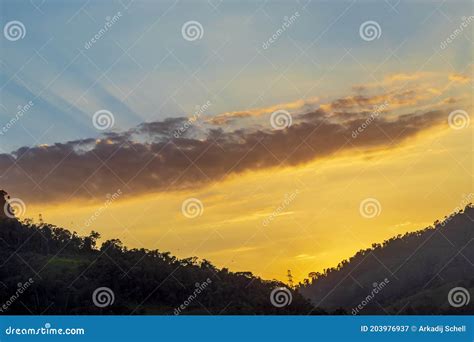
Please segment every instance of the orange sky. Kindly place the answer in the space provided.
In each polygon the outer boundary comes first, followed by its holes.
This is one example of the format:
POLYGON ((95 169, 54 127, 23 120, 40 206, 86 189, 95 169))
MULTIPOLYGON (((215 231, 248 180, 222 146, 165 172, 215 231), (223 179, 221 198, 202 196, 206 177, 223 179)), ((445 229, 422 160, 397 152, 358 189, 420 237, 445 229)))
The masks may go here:
POLYGON ((127 6, 114 2, 88 2, 79 11, 72 2, 39 5, 42 16, 30 2, 9 1, 2 13, 26 27, 22 38, 2 40, 2 76, 0 116, 0 183, 24 212, 19 217, 37 220, 40 213, 45 221, 84 234, 96 229, 103 239, 120 238, 126 246, 165 250, 181 258, 195 256, 235 271, 250 271, 264 278, 285 279, 289 268, 298 282, 310 272, 332 267, 372 243, 428 226, 473 197, 473 111, 472 16, 467 18, 472 1, 445 1, 434 8, 432 2, 414 2, 387 6, 388 2, 265 2, 258 6, 251 2, 223 1, 218 4, 190 2, 159 3, 132 0, 127 6), (201 35, 190 40, 182 28, 197 18, 201 35), (99 40, 94 39, 108 19, 119 10, 121 15, 99 40), (294 13, 299 13, 284 31, 281 26, 294 13), (364 26, 377 34, 371 38, 364 34, 364 26))
POLYGON ((169 251, 179 257, 196 256, 210 260, 219 267, 227 267, 234 271, 251 271, 262 277, 285 280, 286 270, 291 268, 296 280, 302 280, 310 272, 334 266, 343 259, 349 257, 359 250, 395 235, 422 228, 450 213, 473 191, 472 174, 472 139, 474 131, 472 125, 461 129, 452 129, 447 123, 435 127, 393 148, 378 148, 371 151, 349 151, 295 167, 264 169, 231 176, 223 181, 209 184, 192 190, 155 193, 131 197, 122 189, 122 194, 101 212, 104 203, 67 202, 61 205, 28 205, 28 216, 35 217, 41 212, 46 221, 85 233, 93 229, 101 232, 104 239, 118 237, 129 247, 144 247, 169 251), (203 204, 203 214, 195 218, 187 218, 181 213, 182 202, 189 198, 198 198, 203 204), (360 212, 360 204, 366 198, 373 198, 380 202, 379 215, 373 218, 364 218, 360 212), (87 228, 85 223, 98 211, 98 217, 87 228))

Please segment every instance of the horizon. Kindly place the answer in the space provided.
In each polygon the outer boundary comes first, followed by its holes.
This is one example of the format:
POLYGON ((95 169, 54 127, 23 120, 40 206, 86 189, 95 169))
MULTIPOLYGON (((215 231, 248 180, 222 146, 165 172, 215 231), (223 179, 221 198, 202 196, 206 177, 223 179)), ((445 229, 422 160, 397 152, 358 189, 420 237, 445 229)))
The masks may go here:
MULTIPOLYGON (((459 206, 453 209, 453 211, 439 219, 434 220, 433 223, 428 226, 419 228, 412 231, 408 231, 403 234, 394 235, 382 241, 373 241, 370 246, 368 246, 357 251, 352 255, 339 261, 338 263, 326 268, 312 271, 311 274, 316 272, 324 274, 326 270, 333 269, 337 269, 338 265, 345 261, 348 261, 363 251, 374 250, 374 245, 382 245, 389 240, 403 238, 408 234, 413 233, 420 233, 432 229, 434 229, 440 226, 443 227, 451 221, 452 217, 466 212, 466 208, 473 208, 473 202, 469 202, 474 198, 474 193, 470 193, 459 206)), ((25 217, 24 220, 30 220, 33 224, 38 226, 45 225, 50 225, 54 227, 63 228, 72 232, 69 227, 61 227, 44 221, 40 212, 38 221, 30 217, 25 217)), ((198 256, 187 255, 177 260, 184 260, 189 258, 196 257, 198 262, 205 261, 212 263, 212 260, 207 260, 198 256)), ((98 251, 102 245, 107 241, 101 236, 96 240, 98 244, 96 247, 98 251)), ((144 248, 141 246, 130 246, 124 245, 123 247, 128 250, 144 248)), ((272 278, 276 280, 291 286, 288 279, 280 279, 272 278)), ((169 252, 173 256, 173 251, 163 251, 158 249, 160 253, 165 253, 169 252)), ((235 271, 236 270, 229 269, 230 272, 248 272, 244 270, 235 271)), ((301 278, 295 286, 302 284, 304 284, 301 278)), ((11 218, 15 219, 14 213, 12 213, 12 217, 6 216, 6 218, 11 218)), ((4 218, 3 215, 3 211, 0 214, 0 219, 4 218)), ((259 275, 252 272, 251 273, 255 276, 259 277, 259 275)), ((83 237, 87 235, 79 235, 79 237, 83 237)), ((110 241, 115 238, 110 237, 110 241)), ((287 271, 291 274, 291 270, 287 271)), ((306 276, 303 280, 307 280, 306 276)), ((100 231, 95 232, 100 234, 100 231)))

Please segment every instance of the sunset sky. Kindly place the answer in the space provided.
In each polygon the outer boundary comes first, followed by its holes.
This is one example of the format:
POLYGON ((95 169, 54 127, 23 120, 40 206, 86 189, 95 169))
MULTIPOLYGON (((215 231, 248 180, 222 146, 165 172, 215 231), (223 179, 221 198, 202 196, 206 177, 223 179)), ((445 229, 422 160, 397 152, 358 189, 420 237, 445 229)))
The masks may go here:
POLYGON ((25 203, 22 217, 37 219, 40 212, 45 221, 85 234, 96 229, 104 239, 120 238, 126 246, 159 249, 181 257, 197 256, 234 271, 250 271, 264 278, 285 280, 288 268, 299 282, 310 272, 334 266, 361 249, 399 234, 423 228, 459 208, 473 194, 473 42, 474 13, 472 1, 440 2, 341 1, 333 2, 305 1, 246 2, 126 1, 75 1, 29 2, 3 1, 0 15, 2 27, 15 20, 24 24, 24 38, 10 39, 4 29, 0 42, 0 187, 25 203), (360 27, 368 21, 378 23, 379 36, 364 39, 360 27), (93 114, 100 112, 113 117, 113 126, 100 130, 93 114), (200 37, 186 37, 182 26, 191 21, 199 23, 200 37), (182 208, 189 201, 199 204, 197 215, 182 208), (109 28, 90 43, 108 21, 109 28))

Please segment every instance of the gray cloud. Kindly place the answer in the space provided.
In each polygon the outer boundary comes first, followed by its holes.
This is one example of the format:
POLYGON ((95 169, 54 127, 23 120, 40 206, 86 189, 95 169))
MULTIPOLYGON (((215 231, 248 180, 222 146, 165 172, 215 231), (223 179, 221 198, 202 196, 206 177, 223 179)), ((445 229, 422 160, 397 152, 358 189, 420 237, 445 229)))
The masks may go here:
POLYGON ((106 134, 99 139, 86 139, 54 144, 49 146, 23 147, 9 154, 0 154, 0 185, 16 197, 31 201, 63 201, 71 198, 102 199, 108 193, 114 193, 119 187, 125 194, 135 194, 185 189, 220 181, 229 175, 246 171, 301 164, 348 149, 366 149, 376 147, 389 147, 445 121, 447 113, 443 111, 417 112, 397 116, 381 115, 376 117, 365 130, 354 139, 351 133, 365 123, 371 112, 341 112, 328 114, 321 109, 295 116, 292 126, 284 130, 272 130, 268 122, 268 127, 257 126, 227 132, 221 127, 212 125, 196 134, 197 128, 191 127, 177 139, 172 133, 186 122, 187 118, 168 119, 160 122, 144 123, 128 131, 106 134))

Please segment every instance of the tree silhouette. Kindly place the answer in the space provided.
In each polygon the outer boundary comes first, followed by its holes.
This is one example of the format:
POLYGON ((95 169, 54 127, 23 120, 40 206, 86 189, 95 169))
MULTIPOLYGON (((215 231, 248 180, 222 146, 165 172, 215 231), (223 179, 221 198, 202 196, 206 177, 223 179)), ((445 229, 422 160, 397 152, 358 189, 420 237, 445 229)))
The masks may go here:
POLYGON ((454 310, 447 301, 447 294, 450 288, 462 286, 468 289, 474 289, 474 267, 472 262, 474 258, 474 208, 470 203, 465 208, 445 217, 443 221, 435 221, 433 225, 422 230, 395 236, 381 243, 373 243, 371 248, 359 251, 348 260, 344 260, 333 268, 325 269, 323 273, 311 272, 309 276, 313 282, 300 283, 298 289, 304 296, 322 308, 332 312, 342 307, 350 311, 364 300, 377 284, 387 279, 389 284, 378 292, 375 300, 371 301, 363 310, 364 314, 396 313, 415 314, 474 313, 474 304, 472 303, 461 309, 454 310), (412 304, 407 307, 407 301, 412 304))
POLYGON ((5 190, 0 190, 0 219, 4 219, 11 218, 14 214, 14 212, 10 205, 8 201, 10 198, 8 194, 5 190))
POLYGON ((20 284, 32 277, 34 284, 21 295, 21 301, 16 301, 0 314, 146 314, 171 314, 193 294, 200 285, 206 282, 206 287, 199 292, 198 298, 188 305, 182 314, 298 314, 319 313, 298 293, 292 290, 292 304, 282 309, 271 305, 270 294, 274 288, 284 286, 281 282, 264 280, 248 272, 230 272, 227 268, 219 269, 207 260, 200 260, 196 257, 179 259, 167 252, 144 249, 128 249, 119 239, 110 239, 97 246, 100 234, 94 231, 83 237, 66 229, 42 222, 36 224, 29 220, 20 221, 1 218, 0 223, 0 279, 6 291, 0 291, 0 303, 6 303, 20 284), (97 288, 106 286, 114 292, 116 303, 108 308, 98 308, 93 304, 92 295, 97 288))

